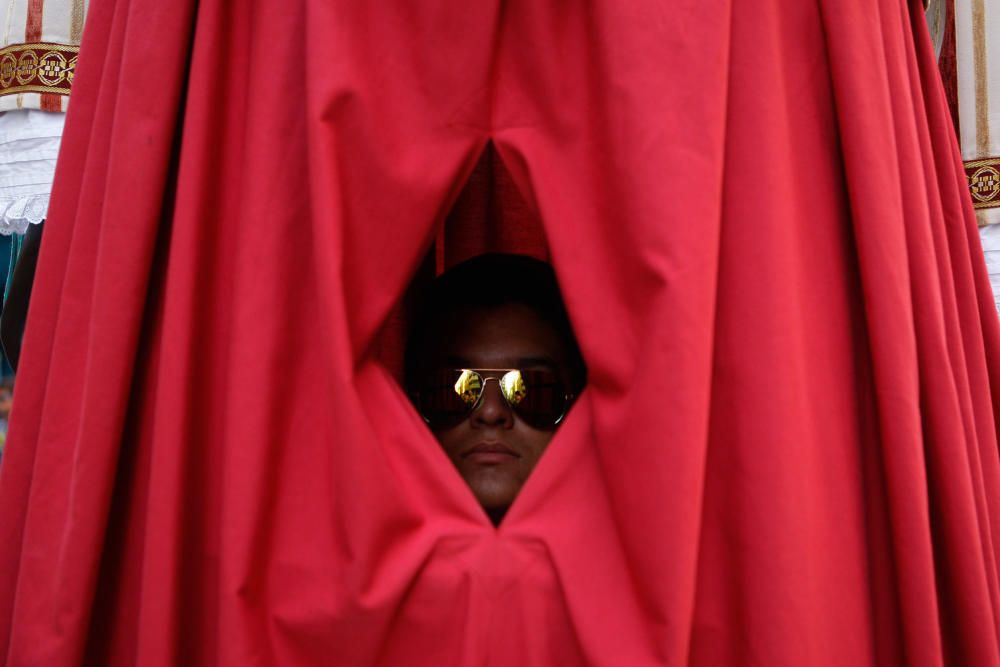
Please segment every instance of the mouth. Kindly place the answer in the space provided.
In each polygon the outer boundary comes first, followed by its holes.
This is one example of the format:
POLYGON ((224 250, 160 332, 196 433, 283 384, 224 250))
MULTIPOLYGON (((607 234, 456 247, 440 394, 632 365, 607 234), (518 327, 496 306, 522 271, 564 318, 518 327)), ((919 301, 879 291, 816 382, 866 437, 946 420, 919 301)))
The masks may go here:
POLYGON ((497 465, 509 462, 520 457, 513 449, 499 442, 484 442, 476 445, 462 454, 462 457, 467 460, 482 465, 497 465))

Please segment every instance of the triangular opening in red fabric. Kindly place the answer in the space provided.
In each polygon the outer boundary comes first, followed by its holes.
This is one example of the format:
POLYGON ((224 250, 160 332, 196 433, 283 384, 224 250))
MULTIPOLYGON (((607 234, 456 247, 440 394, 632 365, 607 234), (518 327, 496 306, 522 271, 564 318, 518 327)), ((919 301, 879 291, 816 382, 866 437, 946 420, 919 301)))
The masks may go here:
POLYGON ((500 253, 522 255, 548 262, 549 253, 543 225, 529 199, 523 195, 493 144, 487 143, 470 175, 438 230, 431 245, 402 297, 390 315, 379 337, 378 356, 398 382, 403 385, 404 350, 411 319, 427 288, 436 277, 463 262, 488 253, 500 253))

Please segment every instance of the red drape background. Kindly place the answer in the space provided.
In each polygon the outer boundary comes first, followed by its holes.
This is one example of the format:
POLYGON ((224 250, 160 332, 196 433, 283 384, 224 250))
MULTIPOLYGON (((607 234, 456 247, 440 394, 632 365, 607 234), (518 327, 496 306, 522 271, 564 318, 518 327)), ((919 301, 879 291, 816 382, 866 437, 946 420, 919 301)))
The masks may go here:
POLYGON ((0 471, 0 649, 9 665, 131 664, 238 665, 1000 665, 1000 482, 995 415, 1000 334, 947 110, 917 0, 676 0, 672 2, 413 2, 93 0, 32 303, 8 449, 0 471), (518 247, 552 256, 587 363, 591 382, 499 530, 492 528, 383 364, 386 322, 437 238, 441 265, 474 248, 518 247), (458 195, 488 141, 497 148, 483 200, 521 220, 540 219, 545 238, 518 236, 501 215, 459 213, 474 195, 458 195), (457 200, 456 223, 436 232, 457 200))

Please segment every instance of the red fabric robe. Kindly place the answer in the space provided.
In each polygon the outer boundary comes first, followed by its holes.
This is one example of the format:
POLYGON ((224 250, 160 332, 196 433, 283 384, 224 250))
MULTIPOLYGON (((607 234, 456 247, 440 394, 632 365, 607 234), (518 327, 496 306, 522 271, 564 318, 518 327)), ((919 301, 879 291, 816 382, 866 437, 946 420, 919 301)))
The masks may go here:
POLYGON ((1000 665, 1000 464, 997 447, 998 327, 952 130, 918 0, 693 0, 612 2, 257 0, 93 0, 35 288, 10 437, 0 476, 0 653, 9 665, 811 665, 1000 665), (487 142, 491 142, 544 233, 589 370, 589 384, 498 531, 491 526, 382 361, 381 333, 487 142))

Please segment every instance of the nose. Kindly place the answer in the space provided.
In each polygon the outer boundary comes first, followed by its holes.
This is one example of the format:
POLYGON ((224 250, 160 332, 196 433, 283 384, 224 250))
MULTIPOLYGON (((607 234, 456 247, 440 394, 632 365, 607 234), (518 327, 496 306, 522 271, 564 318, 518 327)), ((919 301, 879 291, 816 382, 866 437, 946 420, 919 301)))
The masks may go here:
POLYGON ((481 428, 490 427, 511 428, 513 424, 513 413, 509 405, 503 396, 498 381, 494 378, 489 378, 484 382, 483 395, 479 405, 471 416, 473 426, 481 428))

